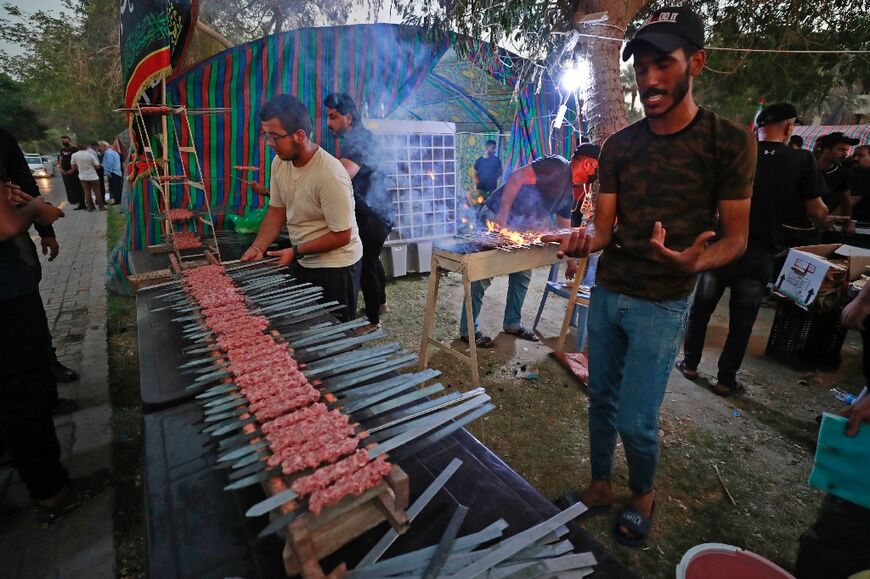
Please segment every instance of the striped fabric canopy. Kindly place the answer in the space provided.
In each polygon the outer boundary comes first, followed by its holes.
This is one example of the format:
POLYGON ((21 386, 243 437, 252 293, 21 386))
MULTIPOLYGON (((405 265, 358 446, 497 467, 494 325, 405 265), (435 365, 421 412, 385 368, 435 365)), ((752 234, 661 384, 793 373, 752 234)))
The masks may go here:
MULTIPOLYGON (((469 61, 493 79, 512 88, 516 82, 512 72, 520 58, 494 46, 454 35, 434 35, 425 29, 399 25, 377 24, 303 29, 273 35, 226 50, 176 75, 167 85, 166 103, 201 109, 229 108, 232 112, 190 117, 191 138, 177 117, 169 117, 175 124, 175 130, 169 132, 170 173, 182 174, 182 160, 174 151, 178 148, 173 140, 178 133, 181 146, 196 145, 211 207, 241 214, 264 204, 240 180, 259 178, 260 183, 268 183, 272 153, 259 136, 258 109, 269 97, 283 93, 295 95, 303 101, 315 121, 313 139, 330 152, 336 152, 337 141, 328 132, 322 100, 330 92, 347 92, 361 108, 365 102, 370 113, 389 115, 425 82, 434 90, 455 92, 462 101, 461 108, 474 120, 489 124, 492 131, 499 128, 492 113, 453 79, 431 73, 450 46, 460 42, 465 43, 469 61), (235 166, 259 167, 259 173, 237 172, 235 166)), ((562 98, 555 84, 545 77, 537 87, 525 86, 519 92, 505 164, 507 171, 548 153, 569 156, 577 137, 565 130, 549 131, 562 98)), ((147 180, 138 182, 129 198, 128 231, 119 260, 121 270, 126 270, 129 262, 126 252, 160 242, 160 229, 155 220, 157 195, 147 180)), ((202 192, 185 187, 173 187, 171 205, 201 208, 205 201, 202 192)), ((198 175, 192 157, 185 170, 192 175, 198 175)))

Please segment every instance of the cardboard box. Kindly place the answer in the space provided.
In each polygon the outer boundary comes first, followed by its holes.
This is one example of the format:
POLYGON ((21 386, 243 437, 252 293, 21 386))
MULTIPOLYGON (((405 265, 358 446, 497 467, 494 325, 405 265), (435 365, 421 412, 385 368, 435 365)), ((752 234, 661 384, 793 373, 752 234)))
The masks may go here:
POLYGON ((848 282, 859 278, 870 264, 870 250, 839 244, 828 244, 798 247, 790 250, 785 262, 774 283, 774 289, 804 309, 818 300, 819 296, 840 295, 844 292, 848 282))

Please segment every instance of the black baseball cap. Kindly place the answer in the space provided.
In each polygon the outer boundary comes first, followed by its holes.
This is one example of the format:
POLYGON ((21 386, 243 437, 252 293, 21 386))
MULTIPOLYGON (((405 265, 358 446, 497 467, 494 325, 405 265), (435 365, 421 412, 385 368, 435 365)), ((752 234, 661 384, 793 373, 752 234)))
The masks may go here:
POLYGON ((600 146, 593 143, 587 143, 589 142, 580 144, 572 155, 572 160, 581 157, 588 157, 598 160, 601 150, 600 146))
POLYGON ((624 49, 622 56, 623 61, 627 61, 633 54, 640 43, 645 43, 664 53, 668 54, 684 46, 687 41, 701 50, 704 46, 704 25, 699 15, 686 7, 672 7, 657 10, 644 25, 639 28, 624 49))
POLYGON ((785 102, 770 105, 761 110, 758 114, 755 120, 755 126, 761 127, 791 119, 794 119, 799 122, 796 108, 792 104, 785 102))
POLYGON ((817 139, 816 144, 823 148, 831 147, 841 143, 852 146, 859 145, 860 139, 848 137, 844 133, 837 131, 822 136, 817 139))

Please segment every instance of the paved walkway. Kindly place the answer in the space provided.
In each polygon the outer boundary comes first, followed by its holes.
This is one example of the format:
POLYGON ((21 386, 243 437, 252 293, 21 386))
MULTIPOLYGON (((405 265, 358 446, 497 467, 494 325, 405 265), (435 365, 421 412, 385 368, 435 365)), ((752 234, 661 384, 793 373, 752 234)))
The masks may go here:
MULTIPOLYGON (((76 382, 59 386, 60 397, 75 399, 81 408, 76 412, 56 419, 57 432, 63 451, 62 461, 73 476, 80 476, 98 468, 111 466, 111 408, 109 403, 106 334, 106 297, 104 287, 104 274, 106 267, 106 214, 76 211, 64 206, 66 216, 54 226, 62 249, 59 256, 52 264, 43 257, 43 276, 41 292, 59 358, 62 363, 78 371, 82 377, 76 382)), ((112 526, 113 493, 109 492, 87 503, 50 528, 41 530, 34 523, 26 490, 15 472, 7 466, 0 466, 0 577, 43 578, 98 578, 114 576, 114 552, 112 526)), ((43 195, 57 205, 65 200, 62 182, 56 177, 38 182, 43 195)))

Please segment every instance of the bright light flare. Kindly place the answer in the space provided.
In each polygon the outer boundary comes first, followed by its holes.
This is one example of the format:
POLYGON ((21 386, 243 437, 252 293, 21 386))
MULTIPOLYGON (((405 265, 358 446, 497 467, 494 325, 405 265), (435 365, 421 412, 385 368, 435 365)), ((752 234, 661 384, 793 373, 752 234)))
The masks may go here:
POLYGON ((583 86, 588 84, 591 74, 589 63, 586 59, 580 58, 573 63, 573 66, 565 69, 562 75, 561 82, 562 88, 570 92, 575 92, 583 86))

